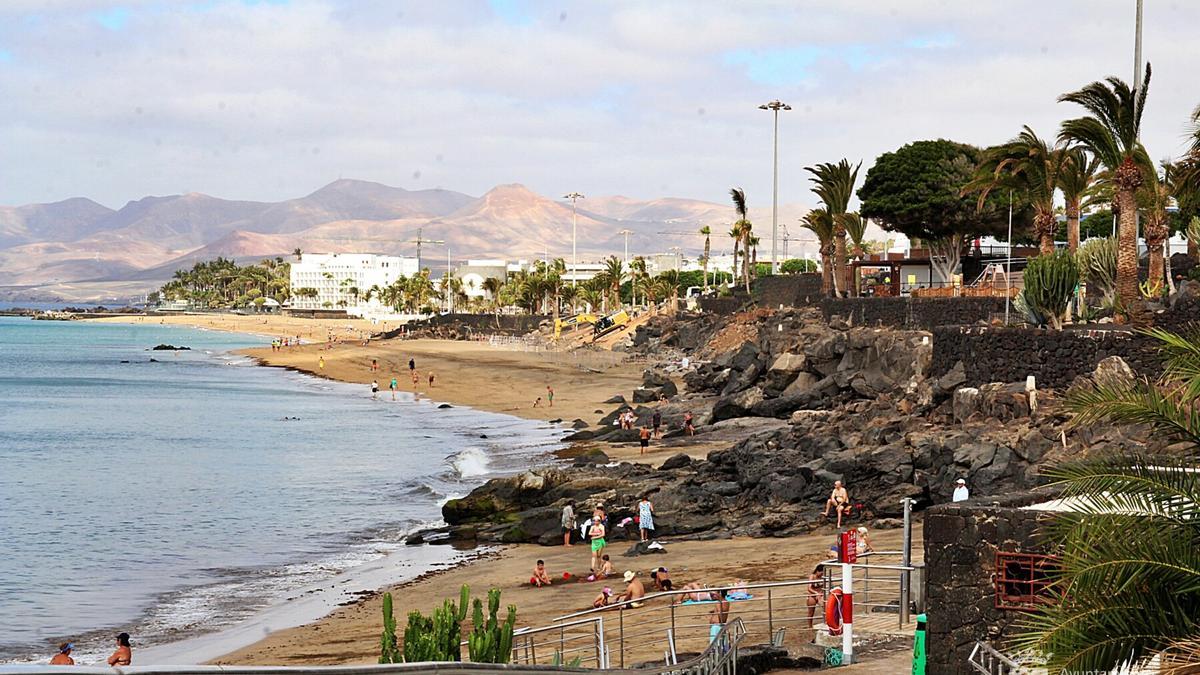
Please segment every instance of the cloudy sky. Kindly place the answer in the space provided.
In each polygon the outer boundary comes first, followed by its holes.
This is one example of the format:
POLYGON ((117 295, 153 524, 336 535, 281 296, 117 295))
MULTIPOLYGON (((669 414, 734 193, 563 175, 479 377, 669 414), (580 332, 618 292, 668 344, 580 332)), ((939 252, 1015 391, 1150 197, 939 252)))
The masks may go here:
MULTIPOLYGON (((987 145, 1013 136, 1025 122, 1049 137, 1074 106, 1054 102, 1058 94, 1107 75, 1132 76, 1134 0, 879 0, 748 2, 667 1, 591 2, 328 0, 2 0, 0 15, 0 204, 21 204, 84 195, 114 207, 145 195, 198 191, 229 198, 273 200, 299 196, 339 177, 373 180, 412 189, 440 186, 478 195, 498 183, 521 182, 551 197, 570 191, 639 197, 678 196, 724 201, 729 186, 745 186, 753 206, 770 202, 771 118, 755 106, 777 97, 795 107, 780 118, 781 201, 810 202, 803 165, 845 157, 866 162, 913 139, 940 137, 987 145)), ((1200 1, 1147 0, 1144 52, 1155 68, 1143 138, 1155 158, 1179 154, 1187 115, 1200 101, 1200 1)))

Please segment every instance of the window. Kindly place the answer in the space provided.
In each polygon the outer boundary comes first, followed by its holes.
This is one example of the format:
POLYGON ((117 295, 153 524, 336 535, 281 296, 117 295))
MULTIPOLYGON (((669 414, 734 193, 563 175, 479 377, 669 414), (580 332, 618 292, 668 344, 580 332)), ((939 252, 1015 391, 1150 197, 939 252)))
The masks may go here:
POLYGON ((1014 610, 1033 610, 1037 605, 1049 602, 1048 588, 1052 582, 1052 576, 1059 568, 1059 559, 1054 556, 1024 553, 996 552, 995 593, 995 607, 999 609, 1014 610))

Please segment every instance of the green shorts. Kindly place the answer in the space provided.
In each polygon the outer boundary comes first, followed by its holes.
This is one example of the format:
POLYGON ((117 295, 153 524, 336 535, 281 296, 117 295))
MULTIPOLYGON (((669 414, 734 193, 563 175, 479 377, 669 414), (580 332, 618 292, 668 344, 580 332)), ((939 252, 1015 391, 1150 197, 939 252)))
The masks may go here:
POLYGON ((591 548, 592 552, 597 552, 601 550, 606 546, 606 542, 604 538, 596 538, 591 541, 591 548))

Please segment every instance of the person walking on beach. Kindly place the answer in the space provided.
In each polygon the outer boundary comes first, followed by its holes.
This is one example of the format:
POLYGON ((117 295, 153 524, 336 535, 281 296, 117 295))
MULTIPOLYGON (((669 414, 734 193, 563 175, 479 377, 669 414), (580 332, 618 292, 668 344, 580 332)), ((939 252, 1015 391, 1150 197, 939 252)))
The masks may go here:
POLYGON ((417 388, 419 381, 419 376, 416 370, 411 370, 412 383, 414 390, 417 388))
POLYGON ((373 380, 371 384, 372 399, 378 399, 378 394, 379 386, 377 380, 373 380))
POLYGON ((389 388, 391 392, 391 400, 394 401, 396 400, 396 391, 398 387, 397 377, 392 377, 389 384, 389 388))
POLYGON ((571 547, 571 537, 572 533, 577 526, 573 500, 568 500, 562 511, 561 520, 561 526, 563 530, 563 536, 564 546, 571 547))
POLYGON ((59 650, 51 659, 49 663, 51 665, 65 665, 69 666, 76 665, 73 659, 70 655, 73 648, 73 643, 66 642, 60 645, 59 650))
POLYGON ((647 454, 649 442, 651 436, 651 432, 646 426, 642 426, 639 433, 640 449, 640 454, 647 454))
POLYGON ((113 666, 127 666, 131 665, 132 659, 132 653, 129 633, 122 632, 116 636, 116 640, 117 648, 107 660, 108 665, 113 666))
POLYGON ((553 407, 554 401, 554 391, 551 386, 548 385, 547 390, 548 407, 553 407))
POLYGON ((435 386, 435 375, 433 371, 429 371, 428 376, 428 384, 431 389, 435 386))
POLYGON ((324 356, 319 356, 319 357, 318 363, 319 371, 323 372, 325 365, 325 361, 323 357, 324 356))
POLYGON ((654 530, 653 511, 653 505, 648 496, 643 495, 638 504, 638 514, 640 537, 641 542, 648 541, 650 537, 650 532, 654 530))
POLYGON ((653 439, 662 439, 661 425, 662 421, 662 416, 660 410, 655 410, 652 416, 653 439))
POLYGON ((408 365, 410 372, 414 373, 415 376, 415 360, 412 358, 409 359, 408 365))

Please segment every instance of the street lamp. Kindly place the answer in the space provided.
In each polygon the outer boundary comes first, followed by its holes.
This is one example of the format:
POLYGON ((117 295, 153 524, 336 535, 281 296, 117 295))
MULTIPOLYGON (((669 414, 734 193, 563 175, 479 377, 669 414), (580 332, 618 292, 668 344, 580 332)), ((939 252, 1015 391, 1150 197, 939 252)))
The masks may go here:
POLYGON ((572 192, 564 196, 565 199, 571 199, 572 203, 573 218, 572 233, 572 287, 576 287, 578 274, 577 267, 577 212, 576 203, 578 199, 584 198, 583 194, 576 192, 572 192))
POLYGON ((768 103, 760 105, 759 109, 772 111, 774 118, 774 142, 773 165, 773 194, 772 217, 772 237, 771 266, 773 275, 778 275, 778 161, 778 111, 783 110, 792 110, 791 106, 778 100, 774 100, 768 103))
POLYGON ((629 236, 634 233, 632 230, 624 229, 617 233, 623 235, 624 235, 624 263, 628 268, 629 262, 629 236))

